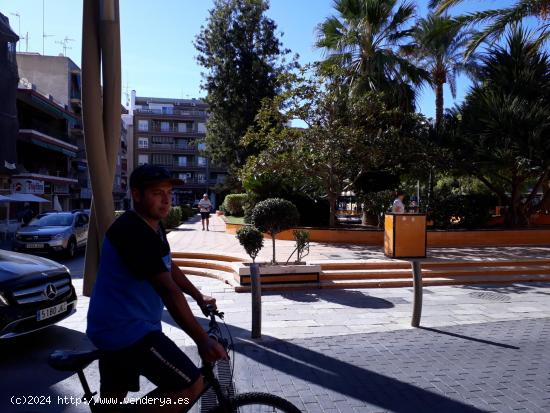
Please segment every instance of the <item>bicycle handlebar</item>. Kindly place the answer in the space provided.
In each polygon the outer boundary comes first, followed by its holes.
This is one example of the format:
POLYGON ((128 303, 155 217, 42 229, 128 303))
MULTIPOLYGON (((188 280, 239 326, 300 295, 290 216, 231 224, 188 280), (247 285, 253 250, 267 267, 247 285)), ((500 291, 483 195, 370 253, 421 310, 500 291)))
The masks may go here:
POLYGON ((219 326, 216 320, 216 317, 219 317, 222 321, 224 317, 224 312, 219 312, 215 306, 211 305, 207 305, 206 307, 202 309, 203 313, 210 318, 209 325, 209 329, 207 332, 208 336, 215 340, 223 346, 226 351, 228 350, 229 346, 229 342, 222 334, 219 326))

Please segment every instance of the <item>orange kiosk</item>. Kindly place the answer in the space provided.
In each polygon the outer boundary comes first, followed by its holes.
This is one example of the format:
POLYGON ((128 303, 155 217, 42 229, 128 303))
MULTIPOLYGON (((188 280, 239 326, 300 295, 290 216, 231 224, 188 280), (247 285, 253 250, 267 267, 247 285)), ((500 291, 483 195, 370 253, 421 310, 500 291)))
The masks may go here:
POLYGON ((385 255, 392 258, 426 258, 427 237, 426 226, 426 215, 415 213, 386 213, 385 218, 384 251, 385 255))

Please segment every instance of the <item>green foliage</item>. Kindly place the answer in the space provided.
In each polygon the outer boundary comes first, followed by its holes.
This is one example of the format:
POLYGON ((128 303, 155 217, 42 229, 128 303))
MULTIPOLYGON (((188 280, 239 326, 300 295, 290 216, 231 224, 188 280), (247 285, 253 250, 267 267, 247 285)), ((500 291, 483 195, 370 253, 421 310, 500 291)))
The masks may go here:
MULTIPOLYGON (((503 8, 480 10, 462 15, 457 16, 456 20, 466 27, 481 26, 481 30, 477 30, 471 37, 466 52, 467 56, 472 54, 481 44, 485 43, 491 46, 496 43, 504 34, 509 29, 513 29, 519 25, 525 19, 531 18, 535 17, 538 24, 539 37, 537 41, 543 43, 549 36, 547 20, 550 4, 549 0, 517 0, 511 5, 503 8)), ((464 1, 465 0, 430 0, 429 7, 434 8, 437 14, 445 13, 448 9, 464 1)))
POLYGON ((244 207, 248 199, 248 195, 245 193, 241 194, 230 194, 226 196, 223 203, 224 211, 229 215, 240 217, 244 216, 244 207))
POLYGON ((163 221, 163 224, 165 228, 173 228, 177 227, 181 224, 182 220, 182 212, 180 207, 171 207, 171 208, 167 216, 163 221))
POLYGON ((294 230, 293 235, 296 245, 295 249, 288 258, 287 263, 291 260, 290 259, 295 252, 297 253, 296 263, 302 262, 302 259, 309 254, 310 232, 306 230, 294 230))
POLYGON ((276 263, 275 248, 275 235, 280 232, 296 225, 299 221, 299 214, 297 208, 290 202, 286 200, 278 198, 272 198, 260 202, 253 208, 251 216, 251 221, 254 226, 264 233, 269 233, 272 239, 273 255, 272 263, 276 263))
POLYGON ((256 228, 248 225, 244 226, 237 231, 236 236, 240 243, 244 248, 248 255, 252 258, 253 262, 255 262, 255 259, 260 251, 263 247, 263 234, 256 228))
POLYGON ((378 220, 378 227, 382 227, 382 218, 384 213, 387 212, 390 207, 395 196, 395 191, 391 190, 382 190, 384 191, 373 192, 365 194, 361 199, 361 200, 364 205, 365 210, 369 213, 376 216, 378 220))
POLYGON ((278 198, 272 198, 259 202, 254 208, 251 216, 252 222, 260 231, 274 235, 282 231, 290 228, 298 224, 299 220, 299 213, 294 204, 286 200, 278 198))
POLYGON ((464 195, 451 194, 441 197, 434 198, 433 207, 430 216, 433 220, 436 227, 444 229, 461 228, 479 228, 485 226, 491 218, 491 211, 496 205, 497 201, 495 197, 488 194, 479 193, 464 195))
POLYGON ((316 46, 325 50, 328 57, 322 64, 322 69, 330 73, 335 67, 343 68, 345 82, 351 85, 353 91, 360 95, 367 91, 383 92, 386 103, 391 107, 398 107, 407 111, 414 111, 415 91, 411 84, 417 86, 429 78, 429 74, 423 69, 415 66, 410 60, 399 53, 399 46, 404 44, 411 32, 409 27, 415 12, 415 5, 411 2, 399 2, 392 0, 365 1, 361 0, 334 0, 334 7, 338 14, 328 18, 318 26, 318 39, 316 46))
POLYGON ((187 205, 184 205, 179 207, 181 212, 181 221, 184 222, 193 216, 194 214, 191 206, 187 205))
POLYGON ((535 199, 537 192, 541 191, 547 203, 550 198, 550 189, 542 186, 550 171, 550 94, 550 59, 537 42, 532 40, 529 33, 519 28, 510 34, 506 45, 494 47, 482 61, 479 71, 479 80, 467 96, 459 111, 447 120, 447 134, 444 141, 448 148, 453 166, 461 172, 475 177, 485 184, 499 199, 501 204, 509 206, 507 220, 513 226, 527 223, 529 215, 539 206, 535 199), (528 192, 527 198, 523 200, 522 193, 528 192))
POLYGON ((203 87, 207 92, 206 100, 209 105, 209 115, 206 138, 207 148, 214 162, 223 163, 230 167, 242 165, 252 150, 240 144, 240 140, 254 120, 264 98, 273 98, 278 91, 277 77, 286 67, 281 59, 289 51, 284 49, 276 34, 277 27, 274 21, 265 16, 269 6, 266 0, 215 0, 206 24, 196 38, 194 44, 198 52, 197 62, 205 69, 203 87))

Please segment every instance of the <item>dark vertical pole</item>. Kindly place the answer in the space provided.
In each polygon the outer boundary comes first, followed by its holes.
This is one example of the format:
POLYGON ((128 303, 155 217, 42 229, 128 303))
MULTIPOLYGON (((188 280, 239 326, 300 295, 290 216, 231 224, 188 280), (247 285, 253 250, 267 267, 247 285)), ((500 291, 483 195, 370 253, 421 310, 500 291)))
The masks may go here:
POLYGON ((415 260, 411 263, 413 275, 414 298, 413 305, 413 311, 411 325, 414 327, 419 327, 421 318, 423 293, 422 288, 422 278, 420 261, 415 260))
POLYGON ((257 263, 253 263, 250 267, 251 288, 252 308, 252 329, 251 338, 261 338, 261 285, 260 278, 259 267, 257 263))

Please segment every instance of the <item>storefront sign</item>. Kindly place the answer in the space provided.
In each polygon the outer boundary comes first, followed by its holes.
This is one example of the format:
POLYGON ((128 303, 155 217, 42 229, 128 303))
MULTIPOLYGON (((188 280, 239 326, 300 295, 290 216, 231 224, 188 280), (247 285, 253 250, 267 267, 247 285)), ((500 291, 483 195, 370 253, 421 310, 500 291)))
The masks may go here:
POLYGON ((23 179, 12 179, 12 192, 17 193, 40 194, 44 194, 44 182, 39 180, 23 179))

